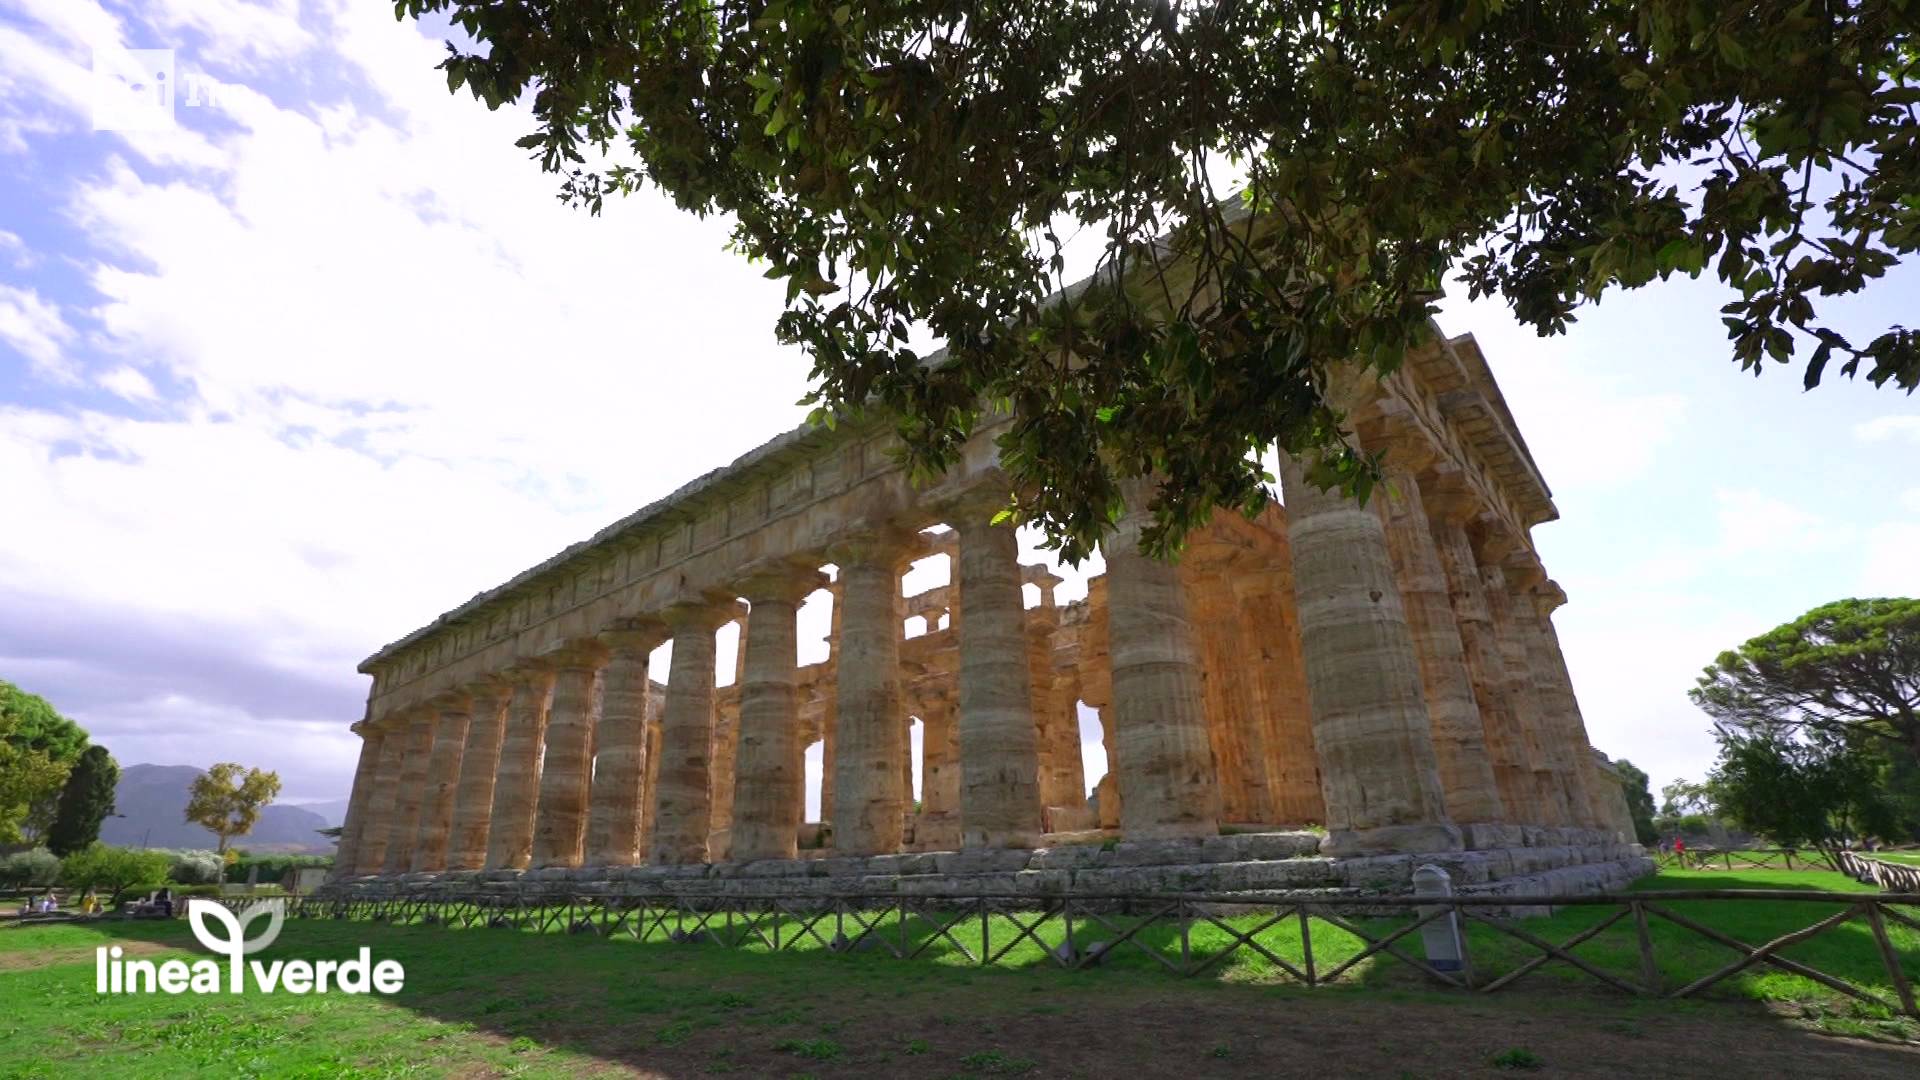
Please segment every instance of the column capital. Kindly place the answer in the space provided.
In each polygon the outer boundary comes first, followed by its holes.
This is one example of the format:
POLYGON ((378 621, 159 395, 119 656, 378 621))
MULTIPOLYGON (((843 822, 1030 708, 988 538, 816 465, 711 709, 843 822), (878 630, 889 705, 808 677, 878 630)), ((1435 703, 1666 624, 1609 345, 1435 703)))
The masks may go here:
POLYGON ((604 665, 608 659, 606 647, 592 637, 556 641, 540 652, 539 659, 556 671, 565 670, 596 669, 604 665))
POLYGON ((829 585, 829 577, 815 566, 785 558, 774 558, 755 561, 742 568, 736 589, 753 605, 769 602, 798 603, 807 596, 829 585))
POLYGON ((709 591, 689 592, 677 597, 656 615, 674 634, 695 630, 717 630, 721 625, 740 617, 745 613, 737 597, 722 592, 709 591))
POLYGON ((427 704, 434 711, 442 714, 450 712, 467 713, 471 707, 471 702, 468 694, 463 690, 441 692, 430 699, 427 704))
POLYGON ((512 680, 504 674, 488 674, 465 685, 463 692, 477 703, 486 699, 503 699, 512 693, 512 680))
POLYGON ((1567 597, 1561 585, 1549 578, 1534 585, 1529 591, 1528 595, 1538 614, 1542 617, 1548 617, 1554 611, 1567 602, 1567 597))
POLYGON ((826 545, 826 557, 837 566, 886 566, 898 571, 907 563, 924 555, 927 544, 921 533, 886 521, 847 528, 835 534, 826 545))
POLYGON ((596 637, 612 654, 640 652, 649 653, 670 636, 670 630, 665 620, 655 616, 636 616, 613 620, 596 637))
POLYGON ((551 681, 554 673, 553 665, 543 658, 524 658, 500 673, 500 677, 513 687, 532 686, 551 681))
POLYGON ((944 482, 922 493, 920 503, 939 512, 956 531, 993 526, 993 518, 1001 511, 1012 505, 1013 485, 1002 469, 995 467, 979 473, 944 482))

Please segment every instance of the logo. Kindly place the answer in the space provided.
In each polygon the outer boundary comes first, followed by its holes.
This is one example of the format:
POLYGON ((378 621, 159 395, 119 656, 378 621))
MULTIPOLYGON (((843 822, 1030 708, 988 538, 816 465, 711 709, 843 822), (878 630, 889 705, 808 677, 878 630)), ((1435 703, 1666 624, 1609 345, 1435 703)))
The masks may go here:
POLYGON ((226 958, 224 981, 221 964, 213 959, 155 961, 125 958, 121 946, 96 948, 96 993, 220 993, 243 994, 250 976, 256 992, 325 993, 334 988, 345 994, 376 992, 390 995, 403 989, 404 967, 394 959, 372 961, 369 948, 361 947, 355 960, 244 960, 245 956, 265 950, 277 939, 283 927, 285 912, 283 901, 271 900, 253 904, 237 914, 217 902, 189 903, 188 913, 191 930, 202 946, 226 958), (267 917, 266 929, 256 937, 246 937, 247 928, 262 915, 267 917))
POLYGON ((96 48, 93 54, 92 112, 94 130, 159 131, 173 126, 176 89, 174 51, 170 49, 140 49, 96 48))

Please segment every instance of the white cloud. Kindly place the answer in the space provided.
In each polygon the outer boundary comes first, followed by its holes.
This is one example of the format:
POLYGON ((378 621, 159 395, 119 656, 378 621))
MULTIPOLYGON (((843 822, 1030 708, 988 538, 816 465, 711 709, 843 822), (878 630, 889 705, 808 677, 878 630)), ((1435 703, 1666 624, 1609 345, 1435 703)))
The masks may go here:
POLYGON ((1897 414, 1877 417, 1857 424, 1854 429, 1855 437, 1863 442, 1906 441, 1920 443, 1920 415, 1901 415, 1897 414))
POLYGON ((72 365, 63 355, 63 347, 75 336, 57 306, 41 297, 37 291, 0 283, 0 340, 11 346, 27 359, 33 370, 41 377, 61 382, 73 382, 77 378, 72 365))
POLYGON ((98 377, 99 385, 120 397, 132 402, 151 402, 157 400, 158 395, 150 380, 137 370, 129 366, 122 365, 98 377))
MULTIPOLYGON (((1895 522, 1874 526, 1866 534, 1859 596, 1920 597, 1920 522, 1895 522)), ((1920 510, 1920 506, 1913 506, 1914 500, 1909 498, 1912 509, 1920 510)))
POLYGON ((1779 558, 1848 548, 1858 532, 1849 525, 1831 522, 1778 497, 1747 489, 1719 491, 1715 493, 1720 536, 1715 558, 1721 560, 1734 559, 1750 555, 1762 555, 1771 560, 1779 558))

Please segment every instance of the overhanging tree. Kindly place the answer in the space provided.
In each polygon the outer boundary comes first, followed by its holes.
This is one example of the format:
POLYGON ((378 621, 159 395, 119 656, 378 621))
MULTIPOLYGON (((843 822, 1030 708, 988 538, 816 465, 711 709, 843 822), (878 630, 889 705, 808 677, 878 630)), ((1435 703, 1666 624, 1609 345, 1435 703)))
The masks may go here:
POLYGON ((1706 784, 1715 805, 1738 825, 1788 847, 1807 846, 1830 852, 1851 838, 1891 835, 1900 825, 1879 783, 1879 771, 1871 756, 1850 745, 1847 735, 1812 731, 1793 733, 1782 730, 1749 732, 1719 729, 1720 757, 1706 784))
POLYGON ((1019 516, 1037 521, 1070 560, 1087 552, 1120 511, 1119 478, 1159 476, 1148 550, 1164 550, 1216 506, 1256 509, 1269 497, 1259 454, 1274 445, 1307 463, 1309 480, 1365 493, 1377 467, 1350 447, 1326 390, 1335 364, 1391 370, 1407 349, 1428 343, 1437 290, 1454 274, 1544 334, 1563 332, 1581 305, 1609 289, 1710 272, 1737 294, 1724 310, 1734 360, 1749 369, 1801 359, 1808 388, 1831 368, 1912 390, 1920 381, 1920 336, 1897 324, 1860 341, 1843 336, 1819 310, 1830 297, 1861 291, 1920 243, 1920 139, 1913 0, 1608 0, 1462 3, 1457 0, 1255 0, 1144 4, 1049 0, 516 0, 396 0, 400 16, 446 15, 464 38, 443 64, 450 85, 494 107, 527 97, 538 124, 520 143, 562 180, 561 197, 597 211, 606 196, 652 182, 693 213, 732 215, 735 245, 789 285, 778 333, 811 353, 821 411, 833 417, 875 406, 897 427, 917 476, 946 467, 986 406, 1009 406, 1016 417, 1000 444, 1019 516), (1065 240, 1087 228, 1105 244, 1092 285, 1058 301, 1065 240), (907 345, 917 325, 948 342, 939 365, 907 345))
POLYGON ((1827 604, 1717 657, 1689 696, 1724 729, 1756 735, 1799 731, 1825 737, 1878 740, 1920 762, 1920 599, 1849 599, 1827 604))
POLYGON ((189 790, 189 800, 185 810, 185 820, 206 828, 218 837, 217 853, 225 858, 231 837, 248 834, 256 823, 261 811, 280 792, 281 782, 277 773, 244 767, 235 763, 218 763, 193 780, 189 790))

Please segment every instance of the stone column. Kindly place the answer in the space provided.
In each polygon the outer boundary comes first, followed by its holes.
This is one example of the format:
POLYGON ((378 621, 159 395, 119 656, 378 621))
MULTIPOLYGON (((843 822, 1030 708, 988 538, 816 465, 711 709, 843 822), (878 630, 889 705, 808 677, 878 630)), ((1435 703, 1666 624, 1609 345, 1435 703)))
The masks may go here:
POLYGON ((1528 650, 1552 740, 1548 755, 1566 786, 1572 825, 1605 830, 1609 823, 1596 809, 1598 801, 1592 793, 1593 774, 1592 749, 1550 614, 1566 601, 1565 593, 1553 581, 1544 581, 1517 598, 1516 611, 1528 638, 1528 650))
POLYGON ((1544 730, 1545 712, 1536 682, 1530 675, 1531 660, 1527 637, 1516 615, 1504 572, 1482 555, 1480 564, 1483 590, 1500 644, 1508 678, 1506 695, 1514 711, 1520 736, 1536 815, 1532 823, 1548 826, 1565 826, 1573 823, 1566 791, 1550 764, 1547 749, 1551 736, 1544 730))
POLYGON ((1487 746, 1482 718, 1448 584, 1415 473, 1389 462, 1384 491, 1378 493, 1392 564, 1424 688, 1433 746, 1447 815, 1474 843, 1473 825, 1506 820, 1487 746))
POLYGON ((471 715, 461 765, 446 864, 448 870, 477 870, 485 866, 494 797, 511 688, 505 681, 488 679, 470 686, 471 715))
POLYGON ((435 717, 430 709, 422 709, 406 721, 402 766, 398 779, 383 867, 384 874, 408 873, 412 868, 416 836, 428 779, 428 768, 434 736, 435 717))
POLYGON ((841 607, 833 746, 834 793, 833 806, 834 849, 843 856, 897 853, 902 844, 907 792, 902 789, 899 763, 907 755, 907 731, 899 683, 899 644, 902 628, 899 574, 908 554, 911 536, 876 530, 835 546, 829 556, 839 569, 841 607))
POLYGON ((599 713, 598 674, 605 661, 605 649, 594 642, 575 643, 546 657, 556 669, 545 742, 545 752, 535 824, 531 864, 534 868, 582 866, 590 784, 592 746, 599 713))
POLYGON ((1431 529, 1442 565, 1475 698, 1479 704, 1484 737, 1505 810, 1504 821, 1537 825, 1541 821, 1524 738, 1509 692, 1511 682, 1469 536, 1464 526, 1466 507, 1456 503, 1436 505, 1430 501, 1431 529))
POLYGON ((945 815, 957 817, 959 812, 962 774, 958 728, 950 701, 942 697, 931 696, 922 705, 923 736, 922 817, 945 815))
POLYGON ((408 742, 406 724, 388 718, 377 727, 380 737, 380 757, 376 766, 366 807, 366 819, 351 869, 352 875, 380 874, 383 870, 395 812, 395 805, 408 742))
POLYGON ((1300 465, 1288 458, 1282 468, 1303 653, 1328 821, 1322 852, 1334 856, 1461 849, 1461 833, 1446 817, 1419 666, 1379 516, 1338 492, 1322 492, 1305 481, 1300 465))
POLYGON ((957 602, 959 736, 961 760, 961 834, 963 847, 1035 848, 1042 831, 1037 737, 1017 541, 1013 528, 989 524, 993 507, 974 499, 956 508, 952 521, 959 538, 958 556, 953 560, 957 602))
POLYGON ((512 687, 493 800, 485 868, 524 870, 530 865, 537 798, 541 783, 543 750, 549 700, 555 679, 543 664, 514 669, 507 676, 512 687))
POLYGON ((650 654, 665 637, 665 626, 649 621, 625 620, 620 626, 599 636, 609 653, 602 680, 601 712, 597 728, 598 745, 594 761, 586 859, 589 865, 633 865, 639 861, 642 838, 642 812, 648 748, 647 718, 650 654))
POLYGON ((329 878, 336 879, 350 875, 356 863, 361 839, 363 835, 381 754, 381 733, 373 729, 363 720, 350 725, 350 730, 362 737, 362 746, 358 758, 347 812, 329 878))
POLYGON ((465 694, 447 695, 439 704, 439 716, 433 740, 426 788, 417 828, 411 869, 414 873, 444 871, 451 838, 453 813, 460 774, 460 767, 470 724, 470 706, 465 694))
POLYGON ((1117 762, 1109 760, 1121 791, 1121 830, 1129 840, 1218 835, 1219 800, 1193 634, 1178 573, 1172 564, 1144 556, 1139 549, 1140 532, 1152 519, 1146 508, 1154 489, 1150 481, 1132 481, 1125 486, 1126 512, 1105 548, 1112 706, 1109 710, 1117 762))
POLYGON ((1239 573, 1233 582, 1241 624, 1247 629, 1256 675, 1253 682, 1265 727, 1268 784, 1275 822, 1293 825, 1322 824, 1326 817, 1295 609, 1295 594, 1290 557, 1283 548, 1274 565, 1239 573))
POLYGON ((797 649, 796 612, 802 600, 823 585, 825 576, 813 569, 779 568, 749 576, 741 591, 751 606, 744 633, 732 829, 732 858, 742 860, 796 857, 798 831, 804 796, 804 765, 796 696, 797 649))
POLYGON ((715 631, 731 614, 731 607, 700 602, 675 605, 664 616, 672 632, 672 653, 662 727, 661 752, 655 791, 654 835, 650 861, 656 864, 691 864, 708 862, 711 815, 709 766, 714 727, 716 654, 715 631))

